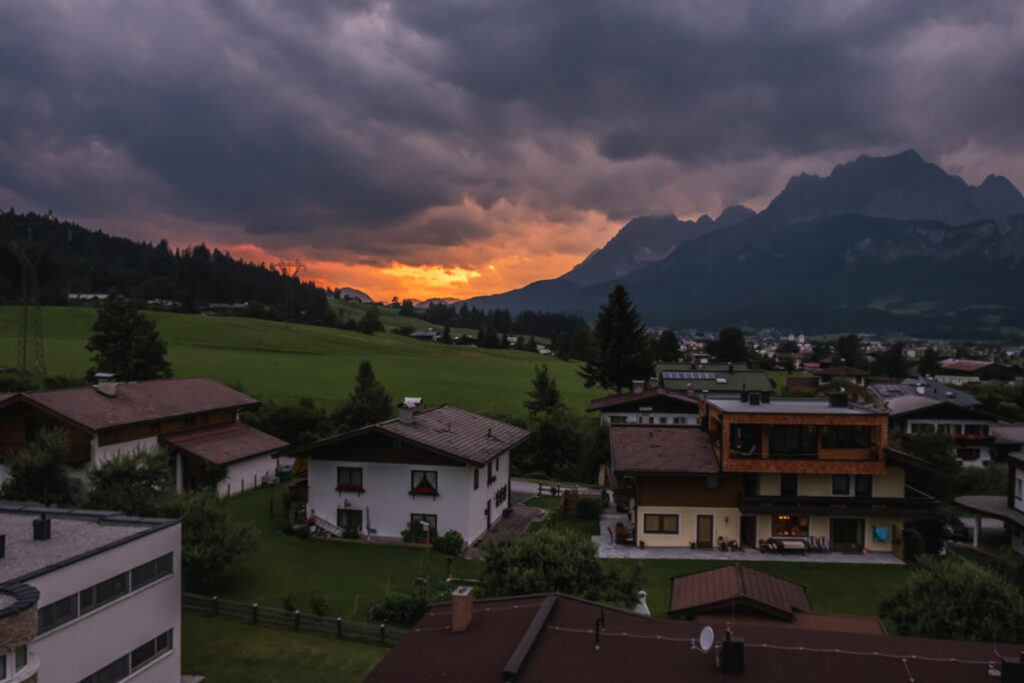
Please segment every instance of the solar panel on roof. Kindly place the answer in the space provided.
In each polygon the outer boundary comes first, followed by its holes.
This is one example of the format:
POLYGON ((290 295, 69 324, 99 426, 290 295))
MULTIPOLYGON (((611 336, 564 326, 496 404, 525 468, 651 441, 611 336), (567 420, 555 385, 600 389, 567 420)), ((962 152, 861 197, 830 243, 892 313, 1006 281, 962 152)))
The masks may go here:
POLYGON ((675 380, 711 380, 715 378, 715 374, 708 372, 689 372, 670 371, 661 373, 664 379, 675 380))

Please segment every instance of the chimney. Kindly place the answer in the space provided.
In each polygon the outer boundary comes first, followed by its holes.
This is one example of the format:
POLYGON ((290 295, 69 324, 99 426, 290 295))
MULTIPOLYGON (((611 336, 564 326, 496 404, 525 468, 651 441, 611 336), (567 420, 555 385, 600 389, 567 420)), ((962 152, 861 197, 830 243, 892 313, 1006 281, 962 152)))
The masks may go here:
POLYGON ((918 383, 915 388, 917 394, 920 395, 924 395, 926 390, 924 384, 922 383, 918 383))
POLYGON ((849 396, 843 392, 829 394, 829 407, 844 408, 849 406, 849 396))
POLYGON ((402 424, 414 424, 415 409, 422 403, 422 398, 416 397, 405 397, 403 401, 399 406, 399 419, 402 424))
POLYGON ((33 537, 35 541, 45 541, 51 539, 51 521, 45 512, 42 512, 39 519, 33 519, 33 537))
POLYGON ((1000 679, 1002 683, 1024 683, 1024 652, 1021 652, 1019 657, 1002 657, 1002 664, 1001 675, 1000 679))
POLYGON ((99 392, 109 397, 115 397, 117 393, 117 384, 115 375, 112 373, 102 372, 98 372, 94 374, 97 382, 94 388, 99 392))
POLYGON ((636 379, 632 381, 632 393, 642 393, 645 389, 645 380, 636 379))
POLYGON ((740 638, 733 639, 730 632, 726 631, 725 639, 721 644, 721 669, 723 673, 730 674, 742 674, 744 671, 744 641, 740 638))
POLYGON ((460 586, 453 591, 452 596, 452 621, 451 628, 452 632, 463 632, 467 630, 472 620, 474 599, 472 587, 466 586, 460 586))
POLYGON ((734 372, 734 366, 733 362, 729 362, 728 367, 728 372, 730 373, 734 372))

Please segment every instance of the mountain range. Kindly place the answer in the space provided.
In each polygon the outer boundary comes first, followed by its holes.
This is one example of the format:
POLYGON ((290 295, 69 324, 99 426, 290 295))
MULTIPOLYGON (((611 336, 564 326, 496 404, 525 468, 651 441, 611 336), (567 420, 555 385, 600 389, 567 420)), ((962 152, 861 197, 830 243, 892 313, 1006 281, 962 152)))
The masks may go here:
POLYGON ((468 300, 477 307, 558 311, 592 317, 615 283, 625 284, 649 325, 685 328, 734 325, 797 328, 810 333, 868 330, 926 336, 991 337, 1005 327, 1024 328, 1024 304, 1018 297, 1024 283, 1024 198, 1008 179, 993 174, 974 187, 910 150, 888 157, 863 156, 838 166, 826 177, 803 174, 792 178, 762 212, 731 206, 716 220, 679 221, 673 216, 645 216, 632 219, 609 242, 563 276, 501 294, 468 300))

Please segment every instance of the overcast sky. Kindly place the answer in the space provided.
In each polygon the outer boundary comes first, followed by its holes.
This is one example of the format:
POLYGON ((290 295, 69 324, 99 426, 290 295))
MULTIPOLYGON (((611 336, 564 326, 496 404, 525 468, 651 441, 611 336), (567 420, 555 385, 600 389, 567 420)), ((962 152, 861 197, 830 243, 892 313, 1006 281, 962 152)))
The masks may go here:
POLYGON ((996 172, 1024 188, 1024 3, 951 0, 713 0, 694 2, 584 0, 236 1, 8 0, 0 4, 0 206, 45 211, 118 234, 181 245, 203 241, 251 258, 301 258, 324 282, 361 287, 376 296, 479 295, 562 274, 636 214, 669 212, 693 218, 739 202, 760 210, 797 172, 825 173, 862 153, 885 154, 912 148, 973 184, 996 172))

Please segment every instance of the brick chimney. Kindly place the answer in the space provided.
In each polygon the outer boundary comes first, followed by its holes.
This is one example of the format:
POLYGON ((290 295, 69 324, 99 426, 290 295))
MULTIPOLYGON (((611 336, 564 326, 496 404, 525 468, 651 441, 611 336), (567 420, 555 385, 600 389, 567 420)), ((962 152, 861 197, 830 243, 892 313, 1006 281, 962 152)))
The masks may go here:
POLYGON ((97 382, 95 389, 99 392, 110 397, 115 397, 117 392, 117 384, 115 374, 103 372, 98 372, 94 375, 97 382))
POLYGON ((642 393, 645 389, 646 384, 645 380, 635 379, 632 382, 632 393, 642 393))
POLYGON ((472 587, 466 586, 460 586, 453 591, 452 596, 452 624, 451 628, 452 632, 463 632, 467 630, 472 620, 474 599, 472 587))

